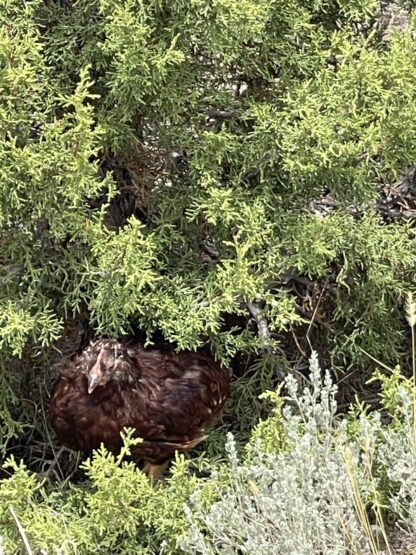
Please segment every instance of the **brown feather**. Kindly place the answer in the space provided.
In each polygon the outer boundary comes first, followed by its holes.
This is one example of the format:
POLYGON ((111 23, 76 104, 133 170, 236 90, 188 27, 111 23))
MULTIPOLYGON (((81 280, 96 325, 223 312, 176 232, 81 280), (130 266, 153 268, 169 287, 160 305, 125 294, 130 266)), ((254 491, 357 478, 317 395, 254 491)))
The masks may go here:
POLYGON ((118 453, 122 445, 120 433, 125 426, 135 428, 137 436, 143 438, 144 442, 133 449, 134 457, 158 464, 172 457, 176 450, 182 452, 190 450, 205 438, 204 431, 213 424, 220 415, 225 401, 229 394, 230 373, 206 353, 185 351, 178 353, 172 348, 160 349, 148 349, 131 339, 95 341, 80 354, 73 358, 63 369, 53 388, 50 409, 51 422, 59 441, 71 448, 89 453, 103 443, 111 452, 118 453), (94 372, 99 380, 98 386, 91 385, 91 376, 94 372), (89 379, 92 392, 88 393, 89 379))

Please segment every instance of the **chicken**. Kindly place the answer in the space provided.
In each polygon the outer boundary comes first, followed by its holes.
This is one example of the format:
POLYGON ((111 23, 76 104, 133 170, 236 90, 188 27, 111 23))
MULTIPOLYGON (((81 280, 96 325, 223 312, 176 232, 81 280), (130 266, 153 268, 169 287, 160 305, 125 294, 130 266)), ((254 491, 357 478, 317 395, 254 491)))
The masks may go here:
POLYGON ((103 444, 114 454, 118 453, 122 445, 120 433, 125 426, 135 428, 137 437, 143 438, 143 442, 132 448, 132 457, 147 461, 149 474, 158 474, 176 451, 187 452, 206 438, 205 432, 220 416, 230 388, 230 372, 214 360, 212 356, 204 352, 175 352, 172 346, 161 348, 146 348, 131 337, 119 340, 103 339, 91 343, 81 354, 77 355, 64 366, 53 388, 50 405, 51 422, 59 441, 68 447, 88 453, 103 444))

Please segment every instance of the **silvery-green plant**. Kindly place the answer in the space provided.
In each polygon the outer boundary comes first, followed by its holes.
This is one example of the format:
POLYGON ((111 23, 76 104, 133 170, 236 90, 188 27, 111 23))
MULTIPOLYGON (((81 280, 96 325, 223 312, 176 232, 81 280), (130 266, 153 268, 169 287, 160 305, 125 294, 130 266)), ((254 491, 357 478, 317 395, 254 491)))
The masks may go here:
MULTIPOLYGON (((245 553, 310 555, 314 553, 337 554, 370 552, 368 537, 355 508, 351 481, 347 471, 345 450, 348 444, 346 422, 338 422, 336 418, 335 387, 327 371, 322 379, 316 354, 311 357, 310 385, 300 389, 294 378, 290 376, 286 381, 289 402, 282 415, 282 421, 286 442, 284 449, 266 453, 259 438, 250 450, 251 454, 247 462, 240 460, 232 436, 228 440, 229 483, 225 486, 218 480, 218 499, 205 511, 200 499, 201 491, 195 491, 186 510, 190 525, 189 534, 181 541, 184 549, 192 553, 210 554, 214 553, 229 554, 245 553)), ((364 472, 358 475, 360 494, 369 491, 368 478, 364 472)), ((359 461, 359 433, 356 444, 351 446, 355 466, 359 461)))
POLYGON ((381 429, 381 438, 377 456, 378 466, 383 469, 388 481, 391 485, 391 493, 388 497, 389 507, 398 517, 402 525, 411 533, 416 535, 416 445, 414 412, 415 408, 414 394, 409 387, 400 386, 397 391, 397 399, 401 406, 401 425, 397 427, 391 426, 381 429))

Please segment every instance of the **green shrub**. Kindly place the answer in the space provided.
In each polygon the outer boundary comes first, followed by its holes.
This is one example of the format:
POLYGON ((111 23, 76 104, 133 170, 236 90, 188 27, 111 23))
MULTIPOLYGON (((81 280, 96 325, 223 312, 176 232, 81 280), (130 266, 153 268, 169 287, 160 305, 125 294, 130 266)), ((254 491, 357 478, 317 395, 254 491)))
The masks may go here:
MULTIPOLYGON (((0 346, 6 369, 0 410, 16 429, 34 417, 21 412, 13 399, 26 395, 8 367, 11 357, 22 357, 20 372, 26 376, 33 365, 28 351, 42 349, 35 372, 52 363, 50 345, 66 332, 67 321, 84 313, 97 334, 119 335, 137 327, 149 335, 158 331, 181 348, 195 348, 206 342, 225 363, 237 353, 255 357, 263 346, 249 320, 248 301, 263 300, 275 350, 305 319, 298 313, 304 302, 295 286, 297 277, 327 284, 329 294, 324 299, 326 318, 316 320, 310 330, 341 372, 358 363, 367 369, 360 347, 389 363, 403 360, 405 345, 397 299, 414 285, 413 227, 402 220, 387 221, 370 203, 379 196, 381 187, 402 175, 413 160, 416 81, 412 32, 398 32, 387 42, 378 31, 376 2, 317 2, 310 4, 220 0, 216 2, 106 1, 70 2, 32 2, 3 1, 1 13, 0 70, 0 229, 1 237, 0 346), (118 229, 104 226, 107 208, 127 187, 134 193, 137 211, 118 229), (318 217, 308 206, 328 188, 340 205, 325 217, 318 217), (173 151, 186 151, 189 171, 177 171, 167 164, 173 151), (241 319, 236 329, 226 324, 228 317, 241 319), (102 170, 111 158, 113 171, 102 170), (130 177, 121 179, 121 167, 130 177)), ((275 372, 264 379, 268 388, 275 372)), ((10 431, 1 431, 5 442, 10 431)))
POLYGON ((96 452, 92 460, 88 460, 82 465, 85 471, 85 482, 68 488, 42 480, 12 459, 3 466, 12 472, 12 477, 1 481, 0 490, 1 507, 0 514, 2 540, 7 553, 16 553, 26 540, 33 549, 42 549, 47 553, 93 553, 99 550, 110 553, 158 553, 163 544, 165 552, 176 553, 175 538, 185 532, 186 523, 183 506, 195 486, 196 478, 188 476, 188 465, 182 457, 177 458, 171 475, 166 482, 154 487, 135 464, 124 460, 130 446, 137 442, 128 433, 125 442, 125 450, 117 459, 103 448, 96 452))
MULTIPOLYGON (((84 0, 0 0, 0 451, 17 455, 12 477, 0 486, 14 502, 1 507, 5 550, 23 544, 18 522, 34 546, 54 552, 87 552, 92 549, 154 552, 181 549, 177 540, 189 518, 178 507, 174 523, 168 505, 180 506, 200 487, 191 480, 184 488, 185 462, 159 490, 150 490, 138 471, 101 453, 86 471, 86 482, 61 489, 31 472, 45 469, 52 448, 47 419, 47 394, 55 375, 55 363, 70 356, 88 335, 118 335, 139 331, 151 341, 159 333, 182 349, 208 345, 221 362, 233 364, 237 375, 224 420, 207 442, 205 467, 215 467, 224 456, 227 432, 232 431, 240 449, 266 411, 258 395, 274 389, 287 369, 304 365, 313 344, 336 375, 355 373, 359 381, 369 379, 375 366, 365 352, 389 365, 408 366, 408 345, 400 303, 405 291, 415 289, 413 161, 416 142, 416 50, 411 24, 385 34, 382 23, 384 6, 372 0, 317 0, 311 3, 256 0, 84 0), (146 500, 145 509, 113 483, 101 496, 96 477, 101 461, 136 486, 146 500), (264 307, 270 338, 261 337, 248 308, 253 301, 264 307), (100 505, 103 495, 126 508, 126 528, 100 505), (128 193, 135 206, 110 226, 109 219, 128 193), (166 503, 156 516, 159 499, 166 503)), ((274 438, 287 448, 287 440, 263 423, 253 432, 263 438, 265 454, 273 455, 274 438)), ((206 531, 210 502, 202 502, 192 521, 206 531)), ((211 501, 224 491, 208 480, 204 493, 211 501)), ((352 509, 346 522, 362 538, 352 509)), ((396 513, 409 494, 396 491, 396 513)), ((392 454, 405 447, 389 437, 392 454)), ((249 476, 252 453, 240 465, 249 476)), ((386 469, 382 480, 396 481, 386 469)))

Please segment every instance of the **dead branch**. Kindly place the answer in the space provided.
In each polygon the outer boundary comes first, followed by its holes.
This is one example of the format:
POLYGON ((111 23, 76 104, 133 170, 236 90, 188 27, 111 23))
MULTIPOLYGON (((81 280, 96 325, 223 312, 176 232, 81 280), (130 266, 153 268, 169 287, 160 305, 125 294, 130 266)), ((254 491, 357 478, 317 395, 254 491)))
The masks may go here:
MULTIPOLYGON (((258 335, 264 344, 266 344, 270 336, 270 332, 268 326, 268 322, 266 317, 264 314, 264 310, 259 302, 248 302, 247 307, 252 316, 256 323, 258 328, 258 335)), ((268 350, 265 346, 263 350, 268 350)))

